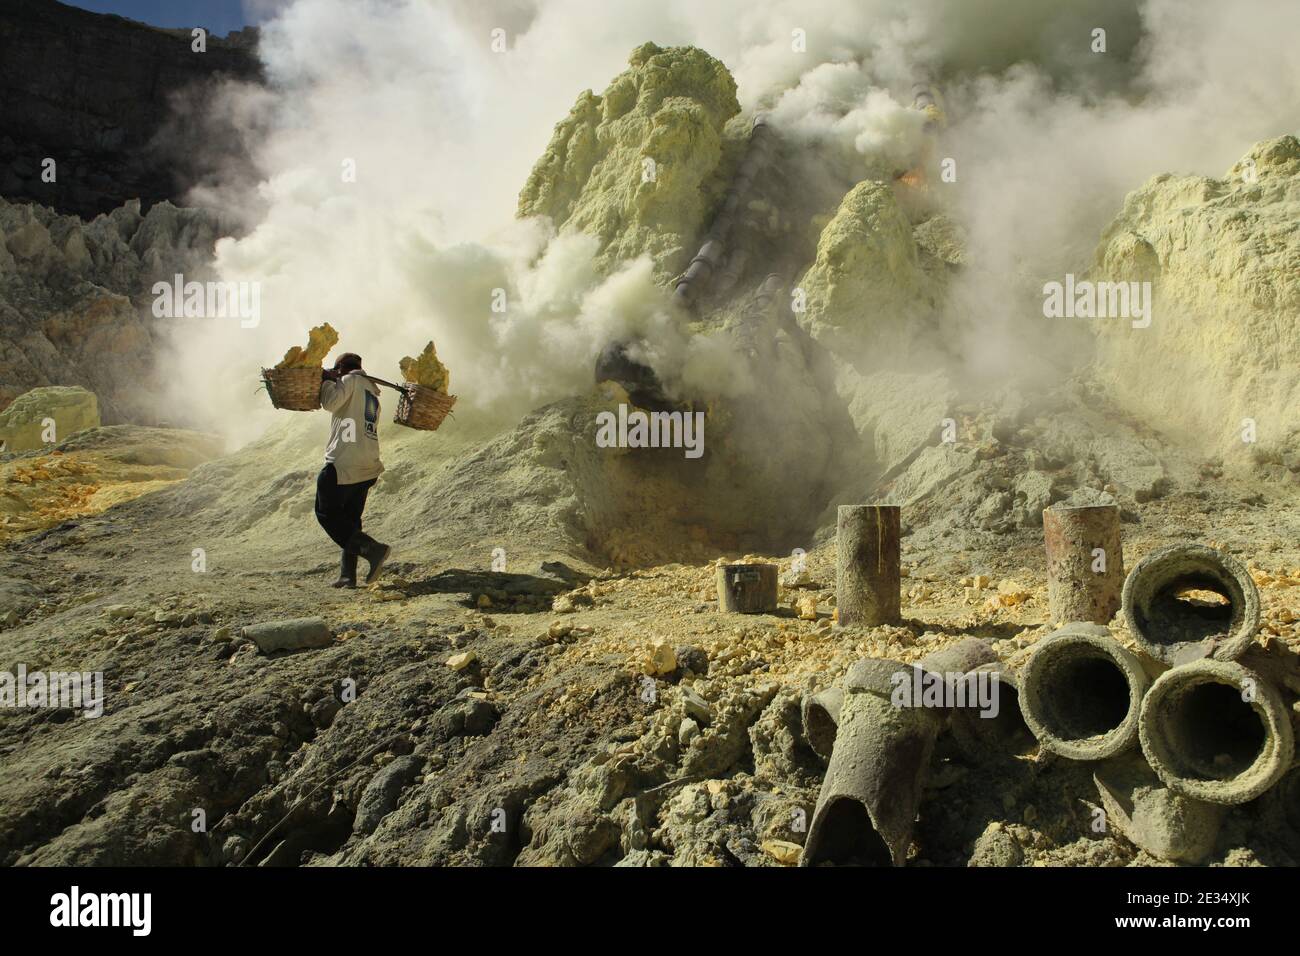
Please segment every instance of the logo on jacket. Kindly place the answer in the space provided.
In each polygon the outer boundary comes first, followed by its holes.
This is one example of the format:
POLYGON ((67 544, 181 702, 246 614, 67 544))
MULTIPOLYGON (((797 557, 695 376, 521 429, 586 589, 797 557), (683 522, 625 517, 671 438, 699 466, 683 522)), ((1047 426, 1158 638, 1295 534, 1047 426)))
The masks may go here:
POLYGON ((366 436, 377 439, 377 423, 379 411, 379 399, 372 393, 366 390, 364 414, 366 436))

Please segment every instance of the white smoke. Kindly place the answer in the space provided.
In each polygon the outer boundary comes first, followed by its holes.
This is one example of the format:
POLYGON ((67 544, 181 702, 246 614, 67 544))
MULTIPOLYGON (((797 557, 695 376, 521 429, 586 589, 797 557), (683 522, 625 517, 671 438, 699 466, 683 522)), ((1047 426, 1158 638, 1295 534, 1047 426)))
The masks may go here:
POLYGON ((1125 193, 1150 175, 1168 170, 1218 174, 1256 140, 1295 129, 1300 69, 1290 43, 1300 32, 1300 7, 1285 0, 1253 0, 1229 6, 1209 0, 969 3, 964 0, 651 0, 611 4, 605 0, 284 0, 263 32, 261 52, 272 87, 224 110, 226 117, 256 113, 258 183, 230 182, 197 198, 246 213, 248 232, 218 245, 216 268, 226 281, 261 281, 263 322, 255 331, 214 323, 177 339, 178 380, 210 380, 214 365, 230 373, 220 405, 251 432, 269 420, 269 409, 245 387, 311 326, 329 320, 376 375, 395 376, 398 359, 434 339, 465 405, 506 417, 590 385, 593 357, 612 337, 635 331, 650 338, 656 365, 675 366, 685 379, 717 378, 726 348, 680 331, 646 262, 631 262, 606 278, 594 267, 594 243, 514 219, 516 196, 552 130, 582 89, 602 90, 641 42, 698 45, 721 59, 735 74, 744 108, 769 110, 782 130, 814 147, 894 163, 915 152, 920 115, 908 109, 911 82, 928 77, 944 88, 952 122, 940 149, 958 160, 951 209, 971 233, 969 276, 955 291, 954 313, 980 316, 967 327, 971 360, 1011 368, 1020 356, 1010 324, 1025 277, 1060 273, 1084 260, 1125 193), (1093 29, 1107 30, 1107 52, 1093 53, 1093 29), (495 290, 504 290, 508 311, 492 312, 495 290), (508 52, 492 50, 496 29, 504 30, 508 52))
POLYGON ((857 154, 859 174, 866 169, 865 158, 874 166, 905 168, 915 161, 923 141, 924 114, 897 100, 887 89, 880 87, 858 63, 826 63, 813 68, 801 77, 795 86, 778 94, 768 114, 773 126, 786 136, 823 150, 850 147, 857 154))

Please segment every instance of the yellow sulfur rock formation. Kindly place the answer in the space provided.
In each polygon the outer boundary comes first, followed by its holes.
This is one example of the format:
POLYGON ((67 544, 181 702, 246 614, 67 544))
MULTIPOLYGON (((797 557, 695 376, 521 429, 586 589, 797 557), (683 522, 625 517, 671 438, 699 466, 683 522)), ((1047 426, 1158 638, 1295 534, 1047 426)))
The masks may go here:
POLYGON ((434 344, 431 340, 417 358, 405 357, 400 360, 399 365, 403 378, 407 382, 429 387, 444 393, 449 393, 449 371, 437 356, 434 344))
MULTIPOLYGON (((726 155, 727 125, 740 111, 734 80, 721 62, 700 49, 644 44, 632 51, 628 69, 615 78, 601 96, 586 90, 564 120, 557 124, 545 154, 536 163, 519 197, 519 216, 548 216, 561 232, 582 232, 600 242, 599 262, 605 268, 646 253, 665 280, 686 266, 712 209, 719 203, 731 168, 726 155)), ((738 121, 731 133, 747 132, 746 121, 738 121)))
POLYGON ((52 386, 33 389, 22 394, 0 413, 0 450, 15 452, 37 449, 57 443, 84 429, 99 427, 100 416, 97 395, 83 388, 72 386, 52 386))
POLYGON ((1089 278, 1101 282, 1151 282, 1150 323, 1141 328, 1128 321, 1097 321, 1098 379, 1109 395, 1142 421, 1235 467, 1293 459, 1300 434, 1300 377, 1295 370, 1300 349, 1300 140, 1290 134, 1258 143, 1220 179, 1160 174, 1129 194, 1120 213, 1101 238, 1089 278))
POLYGON ((339 335, 327 322, 310 330, 308 346, 304 349, 296 346, 287 351, 282 361, 275 366, 278 369, 321 367, 326 354, 338 343, 339 335))
POLYGON ((917 331, 910 318, 925 310, 939 292, 924 269, 912 227, 890 186, 866 179, 847 193, 835 214, 821 231, 815 260, 798 285, 806 291, 808 308, 798 320, 815 339, 851 348, 869 342, 872 349, 905 348, 917 331))

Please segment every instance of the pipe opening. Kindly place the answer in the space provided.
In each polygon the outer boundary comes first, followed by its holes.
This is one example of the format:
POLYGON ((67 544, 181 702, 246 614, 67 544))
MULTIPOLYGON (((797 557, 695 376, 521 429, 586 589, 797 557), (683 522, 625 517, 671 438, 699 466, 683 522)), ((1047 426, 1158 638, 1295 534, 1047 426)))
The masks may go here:
POLYGON ((1181 777, 1203 780, 1227 780, 1239 776, 1255 764, 1263 751, 1267 737, 1267 728, 1253 706, 1242 699, 1241 688, 1215 681, 1197 684, 1169 697, 1165 710, 1169 739, 1173 746, 1172 769, 1181 777))
POLYGON ((1044 676, 1038 696, 1043 702, 1043 723, 1054 736, 1065 741, 1078 741, 1101 736, 1119 727, 1124 721, 1130 709, 1130 689, 1125 674, 1113 660, 1101 654, 1085 652, 1061 658, 1044 676))
POLYGON ((971 718, 978 722, 978 729, 999 751, 1019 756, 1032 754, 1038 747, 1038 742, 1024 719, 1021 709, 1018 691, 1008 681, 998 681, 999 708, 996 716, 982 717, 976 709, 971 718))
POLYGON ((1201 642, 1208 639, 1227 640, 1242 617, 1242 596, 1235 582, 1209 571, 1178 574, 1153 588, 1150 599, 1135 608, 1137 621, 1146 639, 1153 644, 1170 645, 1201 642))
POLYGON ((888 867, 892 865, 892 856, 886 843, 876 830, 864 804, 849 797, 838 797, 826 808, 818 829, 817 842, 809 859, 809 865, 831 864, 835 865, 888 867))
POLYGON ((1175 600, 1187 606, 1179 609, 1189 613, 1212 613, 1217 610, 1230 608, 1231 603, 1227 596, 1215 590, 1208 590, 1192 588, 1184 588, 1173 595, 1175 600))
POLYGON ((832 752, 838 729, 836 721, 824 706, 814 705, 807 709, 805 720, 805 735, 811 746, 815 752, 829 756, 832 752))

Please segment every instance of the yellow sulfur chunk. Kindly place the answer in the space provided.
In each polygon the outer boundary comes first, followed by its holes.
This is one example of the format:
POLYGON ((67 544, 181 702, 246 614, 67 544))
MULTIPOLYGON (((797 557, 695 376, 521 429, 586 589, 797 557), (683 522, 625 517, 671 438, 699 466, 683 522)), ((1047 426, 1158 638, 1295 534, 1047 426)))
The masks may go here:
POLYGON ((338 334, 327 322, 310 330, 308 346, 304 349, 296 346, 287 351, 283 360, 276 365, 276 369, 304 368, 321 367, 325 357, 339 340, 338 334))
POLYGON ((431 340, 417 358, 405 357, 400 360, 399 365, 404 381, 432 388, 445 393, 449 392, 449 370, 438 360, 434 344, 431 340))

